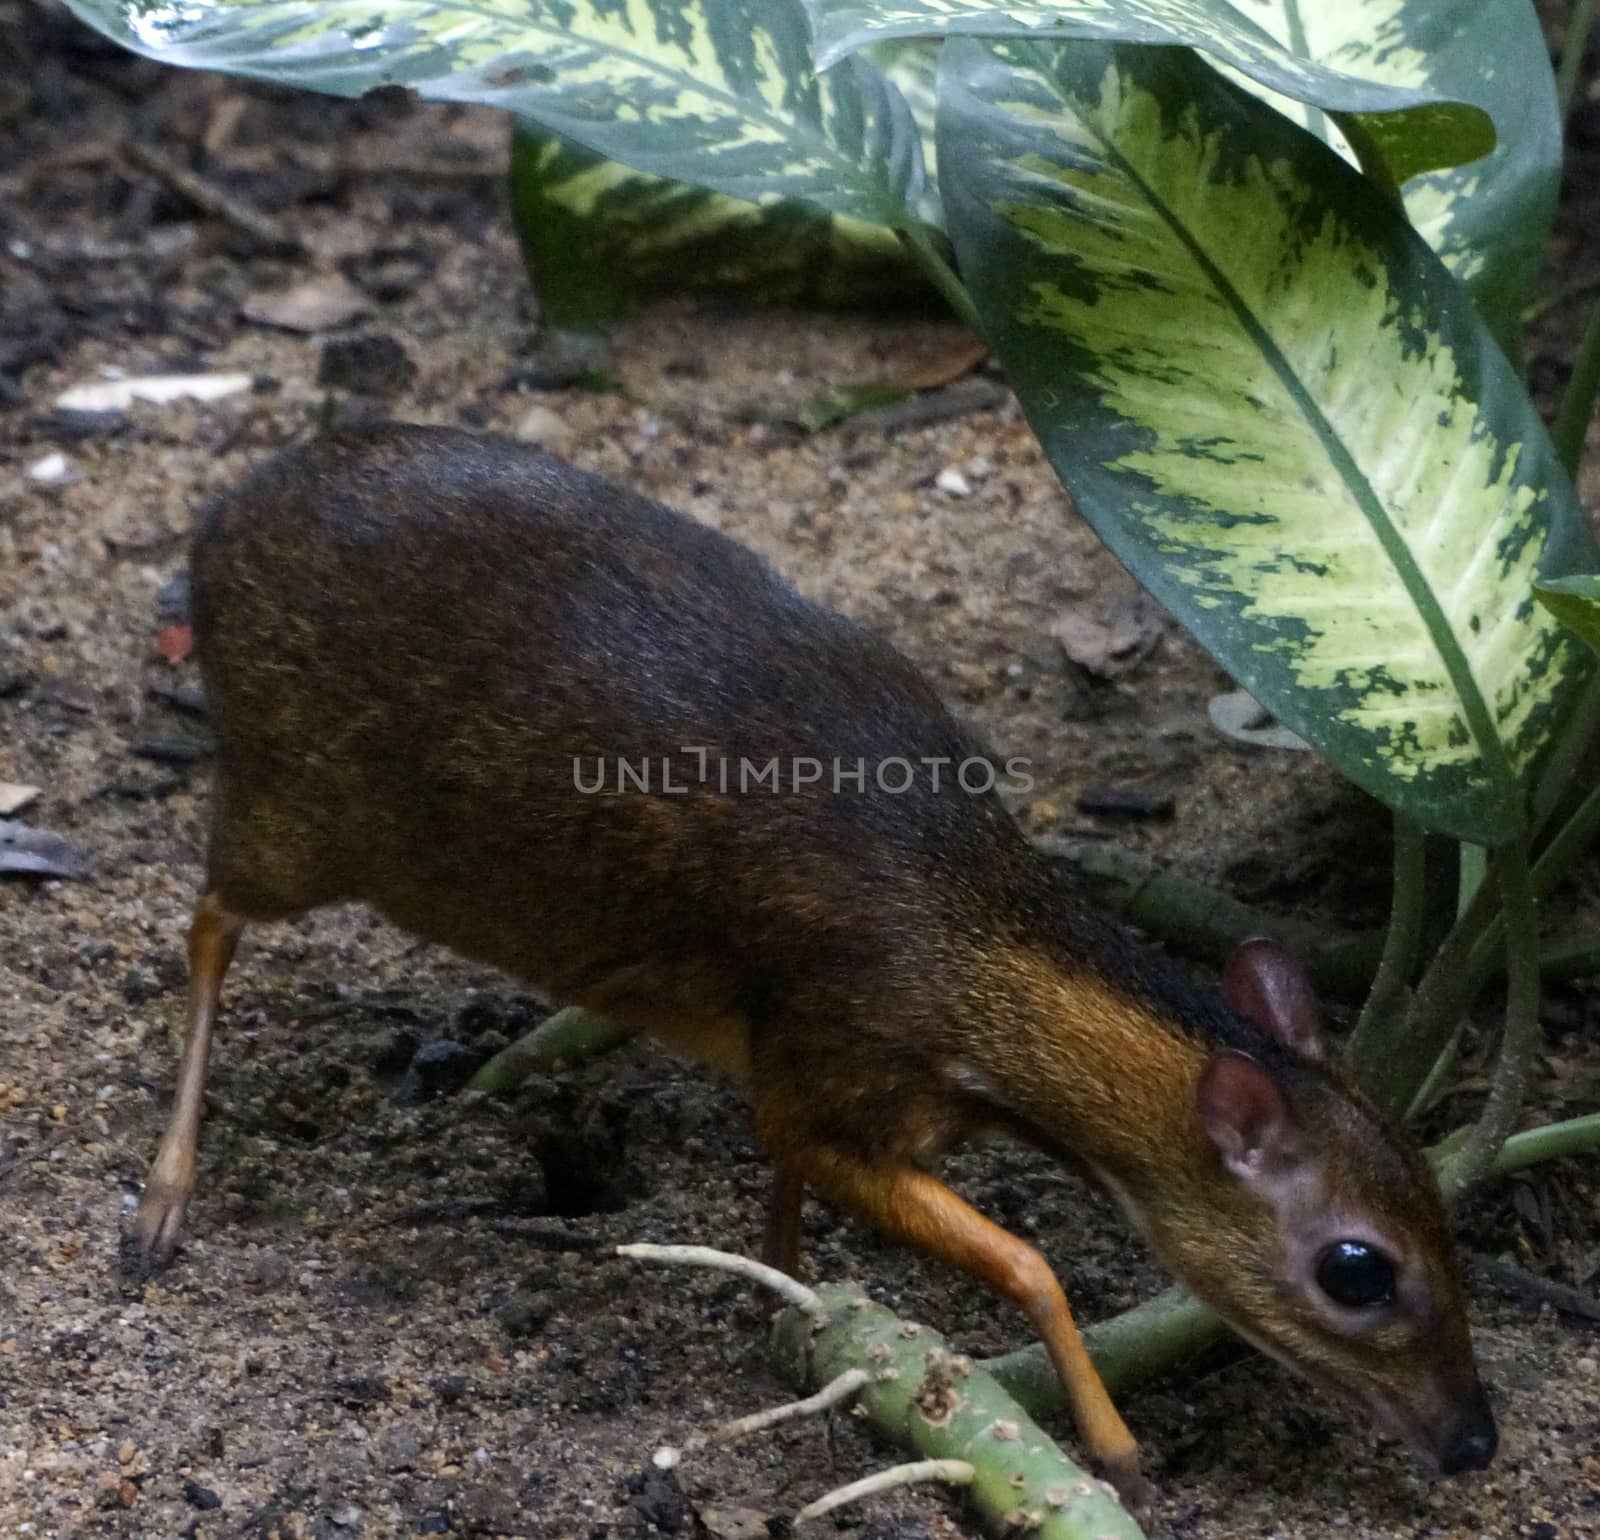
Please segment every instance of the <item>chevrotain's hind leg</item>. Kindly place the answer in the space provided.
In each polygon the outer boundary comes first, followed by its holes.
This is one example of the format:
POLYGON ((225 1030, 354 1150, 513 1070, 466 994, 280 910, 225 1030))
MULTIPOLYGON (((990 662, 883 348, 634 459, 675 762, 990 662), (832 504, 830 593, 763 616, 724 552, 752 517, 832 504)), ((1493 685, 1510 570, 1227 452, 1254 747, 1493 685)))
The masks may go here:
POLYGON ((805 1192, 804 1176, 788 1162, 779 1160, 775 1165, 762 1256, 765 1263, 793 1277, 798 1276, 800 1261, 801 1223, 805 1192))
POLYGON ((226 909, 214 892, 207 892, 196 905, 188 940, 189 978, 188 1025, 182 1050, 174 1108, 146 1180, 134 1225, 134 1235, 144 1266, 164 1266, 174 1255, 195 1181, 196 1152, 207 1064, 223 978, 232 959, 244 919, 226 909))
POLYGON ((1130 1506, 1143 1506, 1152 1492, 1140 1470, 1137 1446, 1090 1360, 1064 1294, 1050 1266, 1037 1251, 979 1214, 936 1178, 910 1165, 872 1166, 828 1151, 791 1157, 790 1168, 826 1199, 883 1233, 969 1274, 1022 1309, 1037 1331, 1060 1378, 1080 1436, 1090 1458, 1130 1506))

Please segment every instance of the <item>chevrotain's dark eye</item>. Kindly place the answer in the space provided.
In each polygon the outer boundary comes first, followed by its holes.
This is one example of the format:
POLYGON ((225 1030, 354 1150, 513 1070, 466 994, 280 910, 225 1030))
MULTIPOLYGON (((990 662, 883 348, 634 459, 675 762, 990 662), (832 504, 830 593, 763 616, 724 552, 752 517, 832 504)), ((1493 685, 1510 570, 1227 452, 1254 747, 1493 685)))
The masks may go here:
POLYGON ((1329 1298, 1341 1306, 1356 1309, 1387 1303, 1394 1298, 1396 1279, 1394 1264, 1383 1252, 1364 1242, 1346 1240, 1334 1243, 1323 1252, 1317 1263, 1316 1278, 1318 1285, 1329 1298))

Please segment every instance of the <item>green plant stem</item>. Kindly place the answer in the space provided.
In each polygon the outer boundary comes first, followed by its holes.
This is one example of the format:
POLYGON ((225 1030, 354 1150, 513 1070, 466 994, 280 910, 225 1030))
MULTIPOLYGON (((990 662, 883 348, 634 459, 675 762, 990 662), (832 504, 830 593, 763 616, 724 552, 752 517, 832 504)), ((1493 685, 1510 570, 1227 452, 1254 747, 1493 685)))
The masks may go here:
MULTIPOLYGON (((1413 997, 1401 1031, 1390 1039, 1387 1055, 1374 1050, 1356 1068, 1383 1111, 1391 1117, 1408 1118, 1422 1111, 1451 1067, 1460 1044, 1463 1018, 1475 998, 1509 962, 1505 914, 1490 902, 1504 889, 1498 873, 1503 855, 1496 858, 1497 881, 1483 884, 1436 956, 1413 997)), ((1554 834, 1531 868, 1531 889, 1536 904, 1566 876, 1600 830, 1600 789, 1591 791, 1554 834)), ((1581 949, 1563 955, 1537 954, 1536 972, 1556 971, 1551 976, 1571 976, 1586 967, 1581 949)))
MULTIPOLYGON (((1185 1292, 1174 1288, 1118 1316, 1085 1330, 1085 1339, 1098 1371, 1113 1394, 1141 1385, 1201 1358, 1229 1337, 1228 1328, 1214 1312, 1185 1292)), ((1600 1112, 1515 1133, 1506 1139, 1480 1178, 1507 1176, 1539 1163, 1600 1150, 1600 1112)), ((1041 1347, 1033 1346, 981 1363, 1035 1417, 1061 1412, 1064 1405, 1059 1386, 1041 1347)), ((1445 1191, 1460 1195, 1465 1189, 1454 1169, 1472 1130, 1462 1129, 1426 1152, 1445 1191)))
POLYGON ((623 1045, 637 1035, 635 1030, 588 1013, 574 1006, 555 1013, 528 1033, 502 1050, 476 1072, 466 1089, 493 1095, 507 1095, 534 1073, 547 1073, 601 1056, 623 1045))
POLYGON ((829 1284, 815 1290, 824 1312, 820 1317, 792 1307, 780 1315, 773 1330, 777 1350, 788 1362, 803 1361, 808 1385, 825 1385, 852 1367, 865 1369, 870 1377, 855 1402, 861 1416, 877 1433, 926 1457, 963 1459, 975 1468, 966 1496, 990 1534, 1036 1537, 1040 1540, 1140 1540, 1143 1533, 1102 1482, 1090 1479, 1033 1421, 991 1373, 954 1353, 936 1332, 903 1321, 883 1306, 869 1301, 854 1284, 829 1284))
POLYGON ((1572 374, 1564 393, 1551 435, 1559 456, 1569 475, 1575 478, 1581 461, 1597 392, 1600 388, 1600 300, 1591 309, 1572 374))
POLYGON ((984 338, 985 331, 972 297, 949 262, 938 248, 928 228, 918 223, 898 230, 899 238, 917 259, 956 315, 977 337, 984 338))
POLYGON ((1600 288, 1600 276, 1591 276, 1560 287, 1538 300, 1529 303, 1522 312, 1521 321, 1525 327, 1531 326, 1545 316, 1576 299, 1586 297, 1600 288))
POLYGON ((1575 0, 1566 27, 1556 81, 1559 114, 1564 123, 1574 104, 1589 36, 1595 18, 1596 0, 1575 0))
POLYGON ((1540 955, 1541 978, 1548 982, 1584 977, 1600 971, 1600 934, 1589 933, 1546 944, 1540 955))
MULTIPOLYGON (((1532 886, 1536 900, 1544 899, 1568 873, 1600 832, 1600 785, 1591 790, 1547 844, 1532 867, 1532 886)), ((1496 914, 1484 929, 1474 948, 1469 962, 1465 987, 1470 999, 1492 979, 1499 968, 1504 932, 1504 916, 1496 914)))
POLYGON ((1385 944, 1381 931, 1340 932, 1324 925, 1289 919, 1253 907, 1205 885, 1163 870, 1151 856, 1111 842, 1091 841, 1079 842, 1042 838, 1033 842, 1044 855, 1068 862, 1093 881, 1100 893, 1136 926, 1194 956, 1221 964, 1239 943, 1254 936, 1268 936, 1283 943, 1305 965, 1319 994, 1348 1002, 1360 1001, 1365 995, 1385 944))
POLYGON ((1393 884, 1390 920, 1377 972, 1347 1048, 1347 1057, 1358 1074, 1382 1045, 1388 1024, 1410 983, 1422 930, 1426 873, 1424 833, 1418 824, 1397 814, 1394 821, 1393 884))
POLYGON ((1494 1161, 1489 1174, 1495 1176, 1505 1176, 1553 1159, 1590 1152, 1600 1147, 1600 1113, 1594 1113, 1523 1131, 1508 1137, 1494 1161))
POLYGON ((1573 778, 1589 753, 1600 725, 1600 667, 1593 668, 1569 714, 1557 732, 1554 745, 1538 779, 1532 802, 1534 830, 1539 834, 1557 809, 1573 778))
POLYGON ((1498 1061, 1486 1104, 1450 1171, 1452 1186, 1447 1195, 1474 1184, 1490 1167, 1520 1114, 1532 1065, 1540 1040, 1539 1006, 1540 994, 1538 907, 1525 842, 1519 842, 1500 851, 1495 867, 1501 893, 1507 964, 1507 999, 1504 1030, 1498 1061))
POLYGON ((1402 1121, 1408 1123, 1418 1118, 1431 1105, 1455 1066, 1464 1034, 1464 1018, 1457 1025, 1404 1114, 1402 1121))
POLYGON ((1413 993, 1399 1028, 1369 1036, 1370 1049, 1356 1069, 1380 1110, 1389 1118, 1400 1119, 1415 1101, 1475 994, 1471 970, 1476 944, 1497 919, 1493 900, 1499 892, 1494 884, 1484 883, 1439 947, 1413 993))
POLYGON ((1484 880, 1487 872, 1487 852, 1484 846, 1462 841, 1459 845, 1457 914, 1465 912, 1484 880))
MULTIPOLYGON (((1219 1317, 1180 1288, 1171 1288, 1147 1302, 1085 1330, 1085 1342, 1108 1391, 1114 1398, 1170 1372, 1215 1348, 1229 1333, 1219 1317)), ((984 1361, 983 1367, 1030 1412, 1039 1415, 1059 1409, 1062 1400, 1056 1372, 1041 1347, 1027 1347, 984 1361)))

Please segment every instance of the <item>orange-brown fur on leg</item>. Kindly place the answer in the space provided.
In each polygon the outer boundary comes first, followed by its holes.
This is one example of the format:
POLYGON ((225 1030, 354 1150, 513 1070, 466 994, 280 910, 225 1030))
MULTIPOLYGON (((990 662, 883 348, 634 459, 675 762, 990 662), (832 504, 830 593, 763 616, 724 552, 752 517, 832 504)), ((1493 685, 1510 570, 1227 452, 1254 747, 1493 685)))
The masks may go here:
POLYGON ((1089 1356, 1064 1293, 1050 1266, 1036 1250, 984 1217, 931 1175, 910 1166, 869 1167, 827 1151, 815 1151, 792 1162, 823 1197, 875 1229, 973 1277, 1020 1309, 1038 1332, 1061 1381, 1077 1429, 1092 1463, 1113 1483, 1125 1501, 1138 1507, 1150 1497, 1150 1486, 1141 1473, 1136 1442, 1109 1397, 1089 1356))

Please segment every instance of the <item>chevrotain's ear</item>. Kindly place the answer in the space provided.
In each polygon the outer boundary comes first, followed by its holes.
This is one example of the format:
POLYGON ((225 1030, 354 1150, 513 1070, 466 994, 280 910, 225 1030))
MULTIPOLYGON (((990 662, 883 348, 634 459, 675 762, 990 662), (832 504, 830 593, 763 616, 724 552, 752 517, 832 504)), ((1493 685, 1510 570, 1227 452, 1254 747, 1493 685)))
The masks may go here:
POLYGON ((1230 956, 1221 976, 1220 989, 1231 1008, 1273 1036, 1288 1049, 1310 1060, 1321 1061, 1325 1056, 1321 1015, 1305 968, 1279 943, 1262 936, 1243 941, 1230 956))
POLYGON ((1246 1181, 1281 1171, 1294 1162, 1300 1152, 1300 1138, 1282 1088, 1270 1072, 1253 1059, 1229 1050, 1216 1054, 1203 1069, 1196 1091, 1196 1108, 1201 1126, 1218 1150, 1227 1169, 1246 1181))

